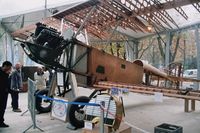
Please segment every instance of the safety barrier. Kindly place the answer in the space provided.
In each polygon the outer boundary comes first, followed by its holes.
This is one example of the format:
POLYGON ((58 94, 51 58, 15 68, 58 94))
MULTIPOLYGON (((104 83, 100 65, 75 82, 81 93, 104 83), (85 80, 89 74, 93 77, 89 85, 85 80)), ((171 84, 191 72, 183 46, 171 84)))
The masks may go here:
POLYGON ((137 131, 144 133, 149 133, 149 132, 142 129, 134 125, 133 125, 122 119, 122 117, 120 117, 116 116, 106 109, 104 108, 103 104, 99 105, 101 104, 91 103, 75 102, 70 102, 58 99, 53 98, 46 96, 40 95, 36 95, 36 96, 45 100, 60 102, 62 103, 69 104, 81 105, 88 106, 99 106, 102 112, 101 111, 100 124, 100 133, 104 133, 104 122, 103 124, 104 114, 105 112, 109 112, 107 113, 111 115, 114 117, 115 117, 123 122, 137 131))
POLYGON ((54 101, 68 104, 80 105, 89 106, 101 106, 98 104, 94 103, 90 103, 76 102, 68 102, 63 100, 51 98, 51 97, 40 95, 36 95, 36 97, 39 97, 46 100, 54 101))
POLYGON ((104 119, 104 110, 103 103, 98 104, 94 103, 90 103, 76 102, 70 102, 58 99, 53 98, 46 96, 41 95, 37 95, 35 96, 46 100, 60 102, 60 103, 69 104, 77 105, 90 106, 99 106, 101 110, 100 125, 100 133, 104 133, 104 121, 103 123, 104 119))

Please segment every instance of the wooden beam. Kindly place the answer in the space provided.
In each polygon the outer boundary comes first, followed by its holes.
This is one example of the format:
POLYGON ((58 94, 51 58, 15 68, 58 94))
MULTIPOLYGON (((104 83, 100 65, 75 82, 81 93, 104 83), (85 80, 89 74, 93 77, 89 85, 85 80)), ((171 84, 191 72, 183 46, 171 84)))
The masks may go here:
MULTIPOLYGON (((194 96, 192 96, 177 94, 162 92, 159 92, 164 94, 162 95, 164 96, 178 98, 189 100, 196 100, 200 101, 200 97, 194 96)), ((158 92, 156 91, 152 91, 145 89, 147 90, 142 90, 135 88, 130 88, 126 87, 128 88, 130 92, 145 94, 154 95, 155 92, 158 92)), ((103 90, 108 89, 112 89, 114 87, 118 87, 120 86, 116 86, 112 85, 114 86, 99 85, 93 85, 93 87, 98 88, 102 88, 103 90)))
POLYGON ((114 11, 117 12, 118 15, 126 19, 130 19, 132 21, 137 25, 143 29, 144 31, 149 32, 145 24, 140 20, 136 17, 132 17, 131 14, 129 15, 126 13, 124 13, 111 5, 109 2, 111 0, 106 1, 108 0, 102 0, 102 2, 104 6, 105 7, 109 8, 114 11))
POLYGON ((189 112, 189 99, 185 99, 184 102, 184 110, 185 112, 189 112))
POLYGON ((150 94, 154 95, 154 92, 159 92, 163 93, 164 96, 179 98, 192 100, 196 100, 200 101, 200 91, 191 91, 186 94, 185 94, 183 90, 168 88, 162 88, 150 86, 136 85, 120 83, 111 82, 105 81, 100 81, 102 82, 98 82, 98 84, 95 84, 94 87, 104 88, 105 90, 105 88, 110 89, 114 87, 124 88, 128 88, 131 92, 141 93, 150 94))
POLYGON ((144 7, 144 8, 139 10, 137 15, 145 15, 149 13, 157 12, 159 11, 166 10, 174 8, 183 6, 191 4, 197 3, 200 1, 198 0, 175 0, 168 2, 159 4, 155 4, 148 7, 144 7))
POLYGON ((191 100, 191 110, 194 111, 195 111, 195 100, 191 100))
POLYGON ((86 2, 79 4, 81 3, 77 3, 76 5, 69 9, 64 10, 53 15, 53 17, 58 18, 56 19, 61 19, 65 17, 67 15, 69 15, 77 12, 78 11, 85 9, 89 7, 91 7, 100 3, 99 2, 98 0, 90 0, 86 2))

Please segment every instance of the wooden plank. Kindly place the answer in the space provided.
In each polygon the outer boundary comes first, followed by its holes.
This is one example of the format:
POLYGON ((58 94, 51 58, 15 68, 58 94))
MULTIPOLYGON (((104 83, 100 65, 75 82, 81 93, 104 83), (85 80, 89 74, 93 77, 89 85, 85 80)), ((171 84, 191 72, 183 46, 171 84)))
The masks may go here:
POLYGON ((191 100, 191 110, 194 111, 195 111, 195 100, 191 100))
POLYGON ((139 17, 140 15, 144 15, 146 14, 155 12, 160 11, 166 10, 174 8, 183 6, 195 3, 197 3, 200 1, 198 0, 172 0, 174 1, 167 2, 160 4, 155 4, 147 7, 141 8, 138 12, 139 17))
POLYGON ((156 89, 148 88, 149 87, 145 88, 147 89, 141 90, 139 86, 139 88, 135 87, 134 88, 129 86, 129 87, 116 86, 114 85, 112 86, 108 85, 110 86, 106 85, 93 85, 93 87, 108 89, 110 89, 114 87, 124 88, 128 88, 130 92, 145 94, 154 95, 154 92, 159 92, 163 93, 164 96, 177 98, 186 99, 192 100, 196 100, 200 101, 200 97, 198 92, 194 93, 196 92, 192 92, 197 95, 184 95, 180 93, 176 93, 179 91, 175 92, 176 91, 172 92, 169 89, 167 93, 167 91, 164 91, 160 89, 156 89))
POLYGON ((189 101, 190 100, 186 99, 184 101, 184 110, 185 112, 189 112, 189 101))

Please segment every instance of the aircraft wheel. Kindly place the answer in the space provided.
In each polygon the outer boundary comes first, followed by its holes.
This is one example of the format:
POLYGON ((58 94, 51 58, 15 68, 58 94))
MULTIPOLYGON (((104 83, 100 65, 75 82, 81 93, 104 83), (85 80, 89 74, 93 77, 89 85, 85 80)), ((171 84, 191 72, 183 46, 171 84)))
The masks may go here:
MULTIPOLYGON (((39 112, 40 113, 46 113, 51 111, 51 106, 52 102, 48 100, 43 99, 39 97, 36 97, 36 108, 39 112)), ((40 91, 36 92, 36 95, 40 95, 47 96, 48 94, 48 90, 46 89, 42 90, 38 90, 40 91)))
MULTIPOLYGON (((68 115, 69 121, 73 126, 77 128, 81 128, 84 127, 84 121, 85 113, 83 109, 84 107, 84 105, 76 105, 70 104, 68 107, 68 115)), ((74 100, 72 101, 75 102, 83 102, 88 103, 90 100, 90 98, 85 96, 82 96, 78 97, 74 100)))

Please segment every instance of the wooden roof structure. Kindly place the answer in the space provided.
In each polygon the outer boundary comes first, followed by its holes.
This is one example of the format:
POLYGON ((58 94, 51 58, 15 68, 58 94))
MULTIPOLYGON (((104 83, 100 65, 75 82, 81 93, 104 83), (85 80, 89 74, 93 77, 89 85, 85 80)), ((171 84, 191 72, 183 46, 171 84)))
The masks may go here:
MULTIPOLYGON (((32 25, 25 26, 24 28, 17 30, 11 34, 12 36, 17 38, 25 40, 26 39, 31 35, 36 28, 36 25, 34 24, 30 24, 32 25)), ((58 29, 60 28, 60 23, 61 23, 58 19, 52 18, 48 18, 46 19, 41 21, 41 23, 43 23, 55 28, 58 29)))
MULTIPOLYGON (((88 0, 88 1, 75 6, 69 9, 67 9, 56 14, 53 17, 59 20, 64 19, 67 24, 71 25, 76 28, 80 27, 85 20, 84 19, 92 9, 95 5, 95 10, 90 14, 89 18, 84 25, 84 28, 87 29, 87 32, 102 39, 109 38, 110 33, 109 30, 119 26, 124 29, 130 29, 135 32, 140 32, 145 33, 152 32, 147 28, 150 26, 158 32, 173 29, 173 27, 179 28, 179 26, 176 22, 167 11, 169 9, 173 9, 177 11, 183 18, 187 20, 189 14, 186 14, 182 7, 188 5, 192 5, 200 14, 200 4, 199 0, 88 0)), ((17 31, 12 34, 15 37, 23 36, 21 35, 26 33, 23 32, 28 30, 24 29, 26 30, 17 31)), ((48 20, 55 20, 50 23, 57 23, 54 18, 48 20)), ((55 24, 58 25, 60 24, 55 24)))

